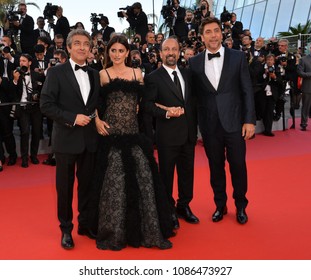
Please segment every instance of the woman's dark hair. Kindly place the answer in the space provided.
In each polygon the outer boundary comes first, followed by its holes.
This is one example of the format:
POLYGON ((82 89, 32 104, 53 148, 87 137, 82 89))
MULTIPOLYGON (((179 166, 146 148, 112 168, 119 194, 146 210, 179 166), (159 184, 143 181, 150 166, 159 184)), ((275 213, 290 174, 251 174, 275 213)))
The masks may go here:
MULTIPOLYGON (((114 35, 109 41, 106 48, 106 57, 105 62, 106 60, 105 67, 106 68, 108 68, 112 66, 112 64, 111 60, 109 56, 109 52, 111 48, 115 43, 119 43, 123 45, 130 54, 130 48, 127 37, 124 35, 114 35)), ((130 67, 131 65, 131 57, 129 54, 125 61, 125 65, 130 67)))

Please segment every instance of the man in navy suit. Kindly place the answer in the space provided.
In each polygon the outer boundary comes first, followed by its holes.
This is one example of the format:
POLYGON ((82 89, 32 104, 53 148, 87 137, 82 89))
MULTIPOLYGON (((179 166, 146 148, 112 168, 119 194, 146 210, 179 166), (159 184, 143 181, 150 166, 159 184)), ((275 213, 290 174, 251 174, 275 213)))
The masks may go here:
POLYGON ((52 143, 53 152, 55 152, 56 162, 56 183, 58 206, 58 218, 60 222, 60 227, 62 232, 61 245, 64 249, 73 249, 74 243, 71 234, 73 227, 72 221, 73 217, 72 205, 74 181, 76 176, 78 180, 78 209, 79 213, 78 220, 79 224, 78 229, 78 234, 92 237, 89 231, 88 224, 89 220, 88 213, 88 205, 92 180, 91 180, 95 162, 95 153, 97 149, 97 134, 94 121, 92 116, 96 108, 100 87, 98 71, 91 68, 86 65, 86 61, 91 47, 91 38, 88 32, 82 29, 75 29, 69 33, 67 40, 67 48, 70 54, 70 60, 62 64, 57 65, 49 69, 42 91, 41 98, 41 112, 53 120, 52 143))
POLYGON ((190 67, 193 73, 198 105, 199 126, 203 139, 205 151, 209 161, 210 171, 210 180, 214 193, 214 199, 216 206, 216 210, 211 218, 215 222, 220 221, 227 212, 226 176, 225 173, 225 160, 227 159, 229 163, 233 189, 233 197, 235 201, 237 222, 244 224, 248 221, 248 217, 245 211, 248 201, 246 197, 247 187, 247 171, 245 159, 246 149, 245 140, 249 139, 254 135, 255 129, 255 120, 254 99, 251 81, 245 55, 243 52, 238 51, 222 47, 222 33, 221 22, 216 18, 207 18, 202 21, 199 32, 206 47, 205 51, 190 59, 190 67))

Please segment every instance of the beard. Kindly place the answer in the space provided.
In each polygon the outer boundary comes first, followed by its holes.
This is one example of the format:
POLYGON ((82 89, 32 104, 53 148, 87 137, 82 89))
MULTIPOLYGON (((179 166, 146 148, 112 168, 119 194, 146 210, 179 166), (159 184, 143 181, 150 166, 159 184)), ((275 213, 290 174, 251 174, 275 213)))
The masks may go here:
POLYGON ((175 55, 169 55, 165 57, 166 63, 166 65, 171 66, 175 66, 177 64, 177 60, 175 55))

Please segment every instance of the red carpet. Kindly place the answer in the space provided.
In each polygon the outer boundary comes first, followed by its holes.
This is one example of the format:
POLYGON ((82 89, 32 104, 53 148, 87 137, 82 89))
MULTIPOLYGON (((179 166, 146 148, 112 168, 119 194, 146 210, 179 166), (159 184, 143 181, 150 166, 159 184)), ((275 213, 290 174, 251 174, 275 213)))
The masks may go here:
POLYGON ((290 259, 311 259, 311 225, 310 221, 311 205, 310 201, 311 193, 310 183, 311 179, 311 131, 302 132, 297 129, 276 132, 274 138, 257 135, 255 139, 247 142, 248 148, 247 154, 249 179, 248 208, 249 222, 242 227, 235 220, 235 210, 232 198, 232 188, 228 176, 228 189, 229 197, 228 204, 229 212, 219 224, 212 223, 211 216, 215 208, 209 181, 209 170, 203 148, 200 144, 196 147, 195 196, 191 206, 194 212, 200 219, 200 225, 190 225, 181 220, 181 226, 176 237, 172 238, 173 249, 169 250, 127 248, 119 252, 103 251, 96 249, 95 242, 85 237, 78 236, 74 228, 73 235, 76 245, 73 251, 65 251, 60 246, 60 234, 56 213, 56 196, 54 184, 55 168, 42 165, 36 166, 32 165, 27 169, 20 168, 20 162, 14 167, 4 166, 4 170, 0 175, 0 206, 1 220, 0 243, 0 259, 5 260, 27 259, 31 260, 40 259, 46 260, 69 259, 77 260, 92 259, 121 259, 125 260, 138 259, 176 259, 211 259, 215 260, 238 259, 270 260, 275 259, 285 260, 290 259))

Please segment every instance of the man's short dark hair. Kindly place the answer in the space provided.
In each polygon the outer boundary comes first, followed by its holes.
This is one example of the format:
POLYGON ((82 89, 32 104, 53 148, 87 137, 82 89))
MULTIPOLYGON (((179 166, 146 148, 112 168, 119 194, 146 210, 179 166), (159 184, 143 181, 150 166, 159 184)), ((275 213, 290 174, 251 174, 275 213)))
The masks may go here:
POLYGON ((199 32, 202 36, 205 25, 213 23, 219 24, 217 25, 219 26, 221 30, 222 29, 222 25, 220 20, 218 18, 214 17, 215 18, 208 17, 203 19, 199 28, 199 32))
POLYGON ((19 56, 24 57, 30 62, 34 61, 33 60, 32 56, 27 53, 23 53, 19 56))
POLYGON ((141 11, 142 7, 141 3, 137 2, 135 2, 132 6, 133 9, 137 8, 135 9, 140 9, 141 11))
POLYGON ((102 21, 107 25, 109 25, 109 22, 108 17, 105 16, 101 16, 100 21, 102 21))

